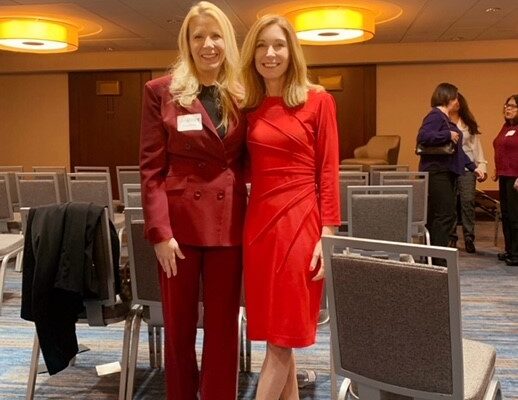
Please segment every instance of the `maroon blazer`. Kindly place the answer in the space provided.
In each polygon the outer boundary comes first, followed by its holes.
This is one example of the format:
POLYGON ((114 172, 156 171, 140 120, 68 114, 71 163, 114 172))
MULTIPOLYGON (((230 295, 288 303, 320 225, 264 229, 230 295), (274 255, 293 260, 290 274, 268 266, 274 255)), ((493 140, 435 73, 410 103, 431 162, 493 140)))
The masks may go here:
POLYGON ((215 127, 200 101, 196 99, 190 107, 185 108, 173 102, 169 89, 171 77, 167 76, 146 82, 143 101, 140 149, 140 163, 143 207, 145 220, 145 233, 148 240, 154 244, 174 237, 180 243, 199 246, 227 246, 240 245, 242 241, 242 230, 246 205, 246 191, 243 166, 245 154, 246 132, 244 118, 240 118, 239 123, 230 122, 226 135, 222 140, 219 136, 215 127), (181 130, 186 129, 181 115, 201 115, 202 124, 201 128, 190 126, 196 130, 179 131, 178 120, 181 130))

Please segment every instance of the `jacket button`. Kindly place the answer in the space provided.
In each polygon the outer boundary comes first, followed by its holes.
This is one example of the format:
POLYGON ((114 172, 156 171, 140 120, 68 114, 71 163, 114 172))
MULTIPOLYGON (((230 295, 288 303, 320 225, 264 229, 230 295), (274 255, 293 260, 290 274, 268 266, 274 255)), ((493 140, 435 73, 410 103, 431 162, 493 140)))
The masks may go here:
POLYGON ((200 168, 204 168, 206 165, 206 163, 204 162, 200 162, 199 164, 198 162, 198 167, 200 168))
POLYGON ((186 150, 190 150, 191 148, 191 144, 189 143, 185 143, 185 146, 184 146, 186 150))
POLYGON ((222 163, 221 168, 222 170, 226 170, 228 168, 227 165, 223 164, 222 163))
POLYGON ((196 199, 197 200, 201 198, 201 192, 198 190, 196 190, 193 195, 194 199, 196 199))
POLYGON ((216 196, 218 200, 222 200, 224 198, 225 194, 223 191, 219 191, 217 194, 217 196, 216 196))

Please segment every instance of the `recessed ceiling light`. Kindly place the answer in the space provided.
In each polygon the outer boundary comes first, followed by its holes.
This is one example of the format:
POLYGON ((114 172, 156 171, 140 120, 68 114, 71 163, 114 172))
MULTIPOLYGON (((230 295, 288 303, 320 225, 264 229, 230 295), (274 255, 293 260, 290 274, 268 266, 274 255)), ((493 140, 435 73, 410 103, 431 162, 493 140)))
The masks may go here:
POLYGON ((461 36, 456 36, 458 37, 454 37, 453 36, 452 41, 461 41, 465 39, 465 38, 461 36))
POLYGON ((115 49, 112 47, 107 47, 106 46, 105 51, 109 52, 113 52, 115 49))
POLYGON ((502 10, 501 9, 500 7, 490 7, 486 9, 485 12, 490 13, 498 12, 502 10))

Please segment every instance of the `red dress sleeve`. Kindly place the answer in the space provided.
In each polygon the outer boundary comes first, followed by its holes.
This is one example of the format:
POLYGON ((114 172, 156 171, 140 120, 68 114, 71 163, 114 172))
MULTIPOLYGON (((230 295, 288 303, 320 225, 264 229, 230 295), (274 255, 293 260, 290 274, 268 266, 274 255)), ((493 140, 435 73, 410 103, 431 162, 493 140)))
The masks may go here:
POLYGON ((161 89, 162 85, 154 87, 148 82, 145 86, 143 99, 140 144, 140 161, 142 200, 145 222, 145 236, 153 244, 168 240, 173 236, 172 229, 170 223, 167 195, 165 189, 165 178, 168 172, 167 151, 167 142, 168 136, 163 124, 161 113, 161 97, 155 92, 161 89))
POLYGON ((318 125, 316 154, 317 182, 319 186, 320 210, 322 225, 340 226, 341 221, 340 212, 339 180, 338 175, 339 155, 338 134, 336 114, 336 105, 333 97, 328 93, 324 92, 317 95, 321 98, 319 110, 317 111, 318 125))

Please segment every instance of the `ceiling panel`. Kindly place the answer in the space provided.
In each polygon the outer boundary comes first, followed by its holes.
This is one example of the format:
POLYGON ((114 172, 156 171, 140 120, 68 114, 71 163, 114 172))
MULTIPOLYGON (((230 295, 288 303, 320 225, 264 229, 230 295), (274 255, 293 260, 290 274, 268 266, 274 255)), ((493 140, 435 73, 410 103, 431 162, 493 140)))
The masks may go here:
MULTIPOLYGON (((109 47, 115 50, 156 50, 176 48, 177 34, 183 18, 194 0, 0 0, 0 16, 3 7, 44 10, 49 8, 66 13, 74 13, 92 19, 103 28, 102 32, 94 36, 81 39, 80 52, 103 51, 109 47)), ((518 39, 518 0, 387 0, 403 8, 403 14, 396 20, 377 25, 375 38, 364 44, 411 42, 448 41, 457 40, 483 40, 518 39), (485 9, 497 6, 500 10, 495 13, 486 13, 485 9)), ((240 42, 260 10, 283 1, 253 0, 213 0, 228 16, 235 28, 240 42)))

